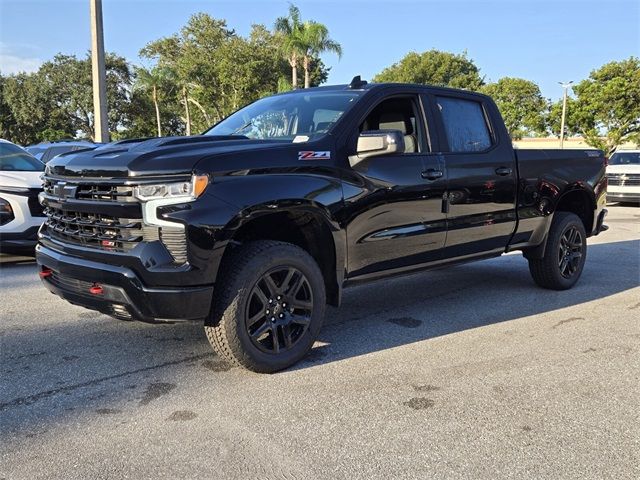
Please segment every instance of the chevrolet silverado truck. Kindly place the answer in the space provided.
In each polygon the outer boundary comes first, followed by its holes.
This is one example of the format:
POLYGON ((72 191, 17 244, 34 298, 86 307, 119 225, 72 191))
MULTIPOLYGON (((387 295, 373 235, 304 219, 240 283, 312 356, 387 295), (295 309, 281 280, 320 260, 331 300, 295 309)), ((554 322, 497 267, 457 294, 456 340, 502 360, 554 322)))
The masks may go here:
POLYGON ((606 178, 603 152, 590 150, 515 150, 495 103, 488 96, 459 90, 407 84, 369 84, 356 77, 350 84, 298 90, 261 99, 227 117, 202 135, 119 141, 93 150, 64 154, 47 163, 41 200, 48 218, 38 234, 37 263, 45 287, 68 301, 121 319, 151 322, 201 320, 214 351, 230 362, 258 372, 272 372, 288 367, 305 356, 320 333, 326 304, 339 306, 343 288, 362 282, 498 256, 513 251, 522 251, 535 283, 547 289, 570 289, 581 275, 586 258, 588 237, 605 230, 606 178))

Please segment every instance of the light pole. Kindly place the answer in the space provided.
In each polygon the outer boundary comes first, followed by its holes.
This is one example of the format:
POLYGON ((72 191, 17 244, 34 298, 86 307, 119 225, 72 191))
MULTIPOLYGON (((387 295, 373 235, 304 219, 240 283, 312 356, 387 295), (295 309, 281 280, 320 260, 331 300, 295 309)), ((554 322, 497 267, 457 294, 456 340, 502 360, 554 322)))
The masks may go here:
POLYGON ((95 132, 94 137, 96 142, 109 142, 109 131, 107 113, 106 76, 103 31, 102 0, 90 0, 90 15, 91 29, 92 73, 94 113, 94 126, 95 132))
POLYGON ((565 126, 566 111, 567 99, 567 92, 568 88, 572 85, 573 81, 567 82, 558 82, 563 88, 563 102, 561 122, 560 143, 560 148, 563 149, 564 136, 565 126))

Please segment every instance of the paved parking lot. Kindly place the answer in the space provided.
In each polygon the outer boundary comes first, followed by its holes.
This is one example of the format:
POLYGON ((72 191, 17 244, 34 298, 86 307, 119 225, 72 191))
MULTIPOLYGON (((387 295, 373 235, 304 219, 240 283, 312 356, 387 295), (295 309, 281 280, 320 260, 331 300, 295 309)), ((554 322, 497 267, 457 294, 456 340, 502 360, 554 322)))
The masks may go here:
POLYGON ((297 367, 274 375, 258 375, 224 365, 211 351, 199 324, 153 325, 123 322, 71 305, 48 293, 39 283, 33 260, 2 256, 0 271, 0 479, 62 478, 468 478, 640 478, 640 208, 610 206, 609 231, 591 240, 585 272, 574 290, 563 292, 543 291, 532 284, 524 258, 515 254, 496 259, 350 289, 340 310, 330 309, 320 340, 308 358, 297 367))

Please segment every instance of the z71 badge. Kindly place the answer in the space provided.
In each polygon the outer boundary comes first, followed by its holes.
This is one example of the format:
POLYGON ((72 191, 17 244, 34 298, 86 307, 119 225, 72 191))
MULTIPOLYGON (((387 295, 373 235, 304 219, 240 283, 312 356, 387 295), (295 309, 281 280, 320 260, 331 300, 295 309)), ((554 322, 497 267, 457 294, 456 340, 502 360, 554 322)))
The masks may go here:
POLYGON ((331 158, 330 151, 299 151, 298 156, 298 160, 328 160, 331 158))

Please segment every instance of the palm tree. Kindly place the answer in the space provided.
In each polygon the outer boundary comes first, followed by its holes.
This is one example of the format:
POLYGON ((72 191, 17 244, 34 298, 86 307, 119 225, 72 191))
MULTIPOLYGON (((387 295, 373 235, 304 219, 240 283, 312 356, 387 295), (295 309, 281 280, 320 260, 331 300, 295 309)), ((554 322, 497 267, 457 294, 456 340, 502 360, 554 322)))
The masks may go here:
POLYGON ((298 63, 300 59, 304 54, 305 50, 303 45, 301 35, 302 23, 300 17, 300 12, 299 8, 290 3, 289 8, 288 16, 277 18, 275 22, 275 30, 281 37, 283 41, 283 50, 292 69, 292 85, 293 89, 297 88, 297 73, 298 63))
POLYGON ((323 24, 313 21, 306 21, 301 28, 301 38, 304 51, 302 55, 303 65, 305 76, 305 80, 304 84, 305 88, 310 88, 310 67, 312 59, 327 51, 336 53, 339 59, 342 55, 342 49, 341 45, 329 37, 328 28, 323 24))
POLYGON ((157 129, 158 137, 162 137, 161 128, 161 121, 158 97, 158 91, 160 86, 165 82, 174 80, 175 76, 172 70, 166 67, 154 67, 153 69, 149 70, 142 68, 136 69, 136 80, 134 85, 134 89, 141 90, 147 92, 151 92, 152 99, 155 107, 157 124, 157 129))

